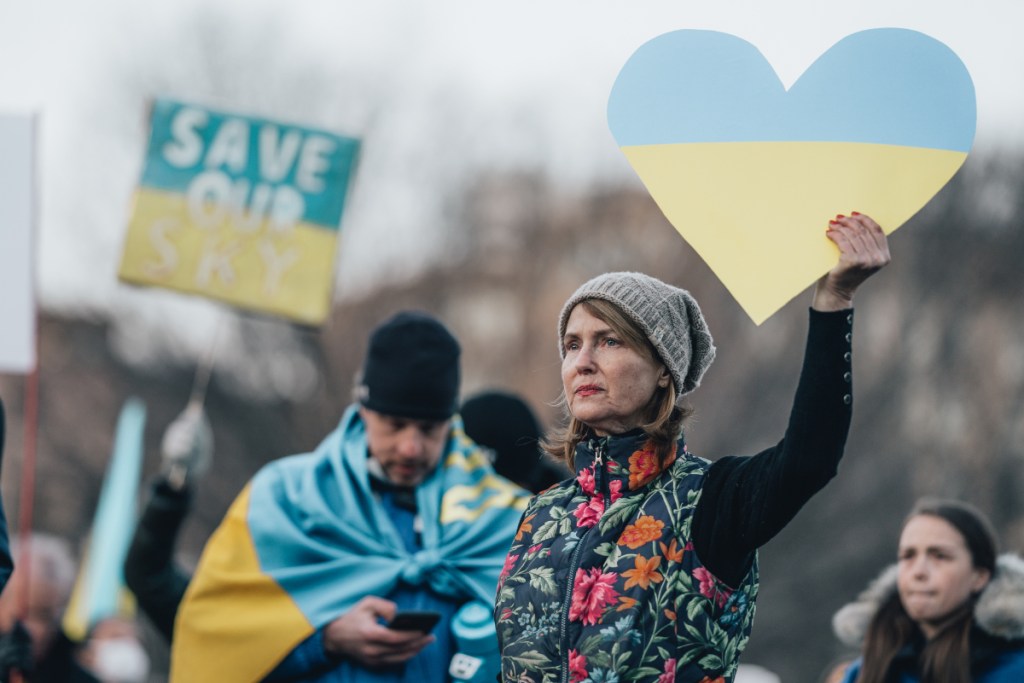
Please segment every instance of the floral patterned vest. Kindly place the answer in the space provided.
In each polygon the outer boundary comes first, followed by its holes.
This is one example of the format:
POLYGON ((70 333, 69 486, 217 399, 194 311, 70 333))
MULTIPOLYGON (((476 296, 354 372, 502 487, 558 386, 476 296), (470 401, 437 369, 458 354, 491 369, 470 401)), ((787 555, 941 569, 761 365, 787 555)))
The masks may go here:
POLYGON ((750 633, 758 584, 757 561, 737 588, 726 586, 708 571, 694 552, 691 537, 692 519, 710 463, 687 453, 682 439, 662 472, 644 434, 639 431, 616 437, 593 438, 581 443, 576 450, 577 476, 536 496, 525 511, 499 581, 495 618, 502 658, 502 681, 525 683, 624 683, 629 680, 656 683, 726 683, 731 681, 750 633))

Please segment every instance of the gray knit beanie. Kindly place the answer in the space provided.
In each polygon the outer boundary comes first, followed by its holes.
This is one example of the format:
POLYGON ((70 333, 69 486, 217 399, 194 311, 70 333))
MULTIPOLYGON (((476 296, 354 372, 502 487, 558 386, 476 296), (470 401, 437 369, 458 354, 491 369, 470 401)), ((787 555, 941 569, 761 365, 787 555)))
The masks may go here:
POLYGON ((560 356, 565 357, 562 341, 569 316, 576 304, 589 299, 602 299, 615 305, 642 330, 666 366, 674 381, 678 397, 688 394, 699 386, 702 376, 715 358, 715 349, 710 333, 696 301, 688 292, 642 273, 632 272, 614 272, 598 276, 583 284, 565 303, 559 316, 558 335, 560 356))

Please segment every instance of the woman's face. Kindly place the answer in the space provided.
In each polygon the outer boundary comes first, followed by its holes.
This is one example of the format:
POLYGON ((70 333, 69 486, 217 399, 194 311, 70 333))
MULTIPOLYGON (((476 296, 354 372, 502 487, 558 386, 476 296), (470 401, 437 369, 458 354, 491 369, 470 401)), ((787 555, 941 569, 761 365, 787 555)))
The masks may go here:
POLYGON ((900 538, 898 556, 898 590, 903 607, 928 638, 932 637, 947 617, 987 584, 990 577, 989 570, 974 567, 972 558, 962 535, 950 524, 940 517, 923 514, 911 518, 905 526, 900 538))
POLYGON ((642 424, 644 410, 658 387, 667 387, 671 377, 666 368, 635 349, 628 347, 607 323, 592 314, 583 305, 576 305, 568 318, 563 339, 564 358, 562 364, 563 387, 571 414, 601 436, 623 433, 642 424))

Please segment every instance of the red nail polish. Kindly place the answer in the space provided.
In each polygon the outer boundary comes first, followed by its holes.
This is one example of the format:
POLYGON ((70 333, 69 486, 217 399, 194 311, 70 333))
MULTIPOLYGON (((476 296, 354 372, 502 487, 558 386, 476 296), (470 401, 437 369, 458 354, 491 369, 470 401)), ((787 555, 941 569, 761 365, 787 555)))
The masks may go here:
POLYGON ((854 216, 862 215, 859 212, 855 211, 853 211, 852 214, 854 216))
POLYGON ((840 219, 846 217, 842 214, 837 214, 836 219, 840 219))
POLYGON ((838 222, 834 220, 830 220, 829 223, 829 225, 834 225, 838 222))

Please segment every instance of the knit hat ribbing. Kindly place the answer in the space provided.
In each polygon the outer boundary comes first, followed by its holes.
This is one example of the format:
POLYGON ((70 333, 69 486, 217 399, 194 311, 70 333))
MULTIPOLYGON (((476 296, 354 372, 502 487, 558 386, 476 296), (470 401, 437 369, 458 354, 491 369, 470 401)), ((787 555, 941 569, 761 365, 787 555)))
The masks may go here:
POLYGON ((665 364, 674 381, 678 397, 688 394, 699 386, 702 376, 715 358, 715 347, 706 323, 694 298, 685 290, 667 284, 646 274, 634 272, 615 272, 597 276, 580 286, 563 306, 558 323, 559 354, 564 358, 563 340, 568 319, 573 309, 578 303, 590 299, 601 299, 614 304, 641 329, 665 364))

